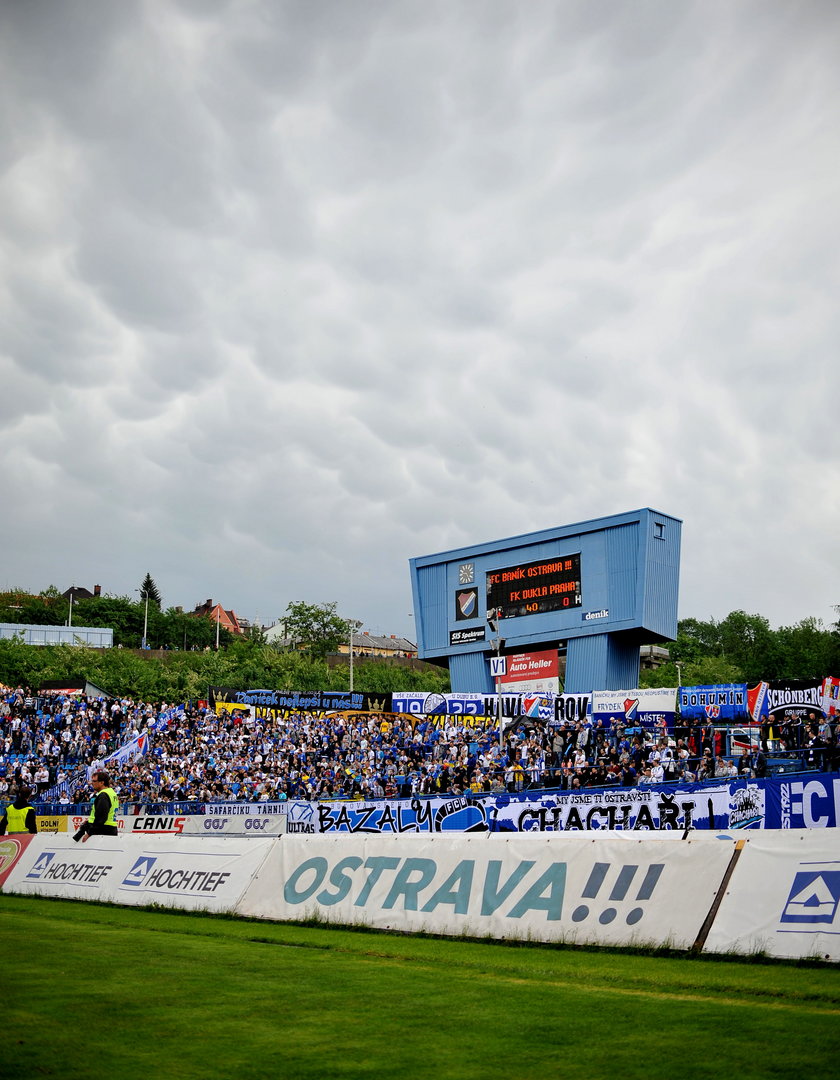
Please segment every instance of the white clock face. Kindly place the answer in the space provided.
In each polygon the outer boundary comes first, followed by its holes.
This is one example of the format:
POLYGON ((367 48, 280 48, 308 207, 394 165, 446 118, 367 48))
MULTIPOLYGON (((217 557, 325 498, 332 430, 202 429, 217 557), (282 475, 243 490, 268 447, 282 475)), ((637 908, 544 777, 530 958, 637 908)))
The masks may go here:
POLYGON ((473 583, 474 579, 474 564, 470 563, 466 563, 459 566, 459 584, 464 585, 473 583))

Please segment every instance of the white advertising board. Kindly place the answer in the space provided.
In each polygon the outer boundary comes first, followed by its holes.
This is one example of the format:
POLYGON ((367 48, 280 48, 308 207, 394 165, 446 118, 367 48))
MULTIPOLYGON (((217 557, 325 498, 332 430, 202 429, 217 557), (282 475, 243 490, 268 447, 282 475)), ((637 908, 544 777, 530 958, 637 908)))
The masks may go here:
MULTIPOLYGON (((286 831, 287 815, 232 814, 228 815, 167 815, 148 814, 117 816, 117 826, 121 835, 166 836, 254 836, 261 837, 278 836, 286 831)), ((63 819, 48 819, 60 824, 49 830, 74 834, 87 818, 80 816, 71 816, 63 819)), ((46 831, 42 826, 39 818, 39 831, 46 831)))
POLYGON ((153 815, 138 815, 124 818, 124 832, 133 835, 224 836, 253 836, 262 837, 277 836, 286 831, 286 816, 252 815, 171 815, 167 816, 153 815))
POLYGON ((286 836, 272 848, 257 877, 236 908, 239 914, 276 920, 299 919, 316 914, 326 921, 409 931, 606 944, 668 943, 680 949, 692 946, 713 902, 734 849, 734 842, 702 843, 675 840, 670 844, 622 838, 581 843, 556 834, 528 835, 338 836, 328 835, 286 836))
POLYGON ((837 829, 815 829, 799 833, 788 830, 752 833, 740 855, 705 946, 708 951, 749 953, 760 951, 779 958, 815 958, 840 962, 840 836, 837 829))
POLYGON ((191 844, 182 837, 92 837, 85 843, 75 843, 70 836, 45 835, 33 837, 5 880, 2 891, 35 895, 106 901, 129 905, 157 904, 179 908, 227 911, 233 908, 258 870, 274 840, 270 839, 232 838, 202 839, 191 844))

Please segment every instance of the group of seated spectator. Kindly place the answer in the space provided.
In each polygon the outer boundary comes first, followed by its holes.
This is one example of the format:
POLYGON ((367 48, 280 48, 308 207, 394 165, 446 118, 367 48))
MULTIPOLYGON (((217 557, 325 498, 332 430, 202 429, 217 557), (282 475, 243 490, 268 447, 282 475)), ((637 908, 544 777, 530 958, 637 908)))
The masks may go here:
MULTIPOLYGON (((288 799, 387 798, 433 795, 459 796, 522 791, 533 788, 574 789, 702 781, 718 778, 767 775, 767 757, 761 750, 745 750, 736 762, 719 752, 719 735, 712 726, 651 732, 590 720, 553 724, 524 717, 506 726, 501 742, 494 717, 327 714, 304 712, 254 714, 252 710, 221 706, 218 713, 203 707, 68 695, 41 698, 23 686, 0 693, 0 801, 13 797, 19 787, 29 786, 41 801, 70 806, 88 799, 87 769, 146 732, 146 751, 133 759, 106 761, 121 802, 141 806, 172 802, 279 801, 288 799)), ((837 768, 837 750, 833 725, 823 720, 806 738, 819 744, 801 751, 816 768, 837 768)))

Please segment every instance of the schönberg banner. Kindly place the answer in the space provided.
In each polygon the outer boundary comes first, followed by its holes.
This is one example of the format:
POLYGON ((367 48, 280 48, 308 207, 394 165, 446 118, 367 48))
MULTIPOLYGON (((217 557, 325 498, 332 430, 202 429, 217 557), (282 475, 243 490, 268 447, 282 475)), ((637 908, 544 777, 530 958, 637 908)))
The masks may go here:
POLYGON ((326 921, 408 931, 550 941, 626 944, 668 941, 675 947, 687 948, 694 942, 714 900, 735 846, 731 840, 670 843, 610 837, 594 846, 558 836, 412 836, 353 836, 286 837, 276 843, 237 910, 240 915, 290 921, 315 916, 326 921))

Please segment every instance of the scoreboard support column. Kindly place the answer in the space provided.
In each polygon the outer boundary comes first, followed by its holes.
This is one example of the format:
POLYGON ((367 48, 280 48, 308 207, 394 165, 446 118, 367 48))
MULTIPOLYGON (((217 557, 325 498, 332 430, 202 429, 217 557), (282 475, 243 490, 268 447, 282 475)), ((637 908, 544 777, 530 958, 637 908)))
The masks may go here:
POLYGON ((638 684, 639 668, 639 646, 620 639, 617 635, 603 634, 576 638, 568 640, 564 689, 568 693, 588 693, 595 687, 608 690, 634 687, 638 684))

